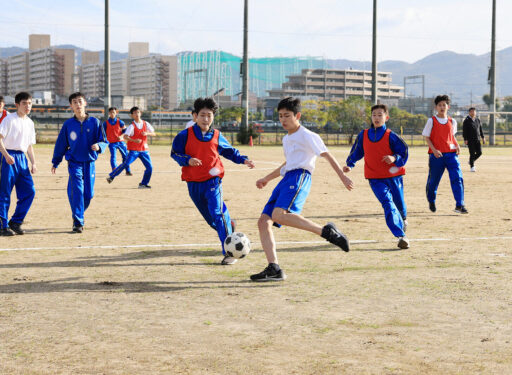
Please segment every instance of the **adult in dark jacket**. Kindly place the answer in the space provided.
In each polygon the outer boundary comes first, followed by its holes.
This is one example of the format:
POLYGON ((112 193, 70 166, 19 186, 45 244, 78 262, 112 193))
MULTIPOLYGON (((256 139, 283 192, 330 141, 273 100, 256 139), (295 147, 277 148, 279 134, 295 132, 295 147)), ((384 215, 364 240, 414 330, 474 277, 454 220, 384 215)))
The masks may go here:
POLYGON ((481 143, 485 144, 485 140, 480 119, 476 115, 476 110, 473 106, 469 110, 469 114, 466 118, 463 123, 463 136, 465 144, 468 146, 470 156, 469 163, 471 168, 471 172, 476 172, 476 167, 475 169, 474 163, 482 154, 482 150, 481 143))

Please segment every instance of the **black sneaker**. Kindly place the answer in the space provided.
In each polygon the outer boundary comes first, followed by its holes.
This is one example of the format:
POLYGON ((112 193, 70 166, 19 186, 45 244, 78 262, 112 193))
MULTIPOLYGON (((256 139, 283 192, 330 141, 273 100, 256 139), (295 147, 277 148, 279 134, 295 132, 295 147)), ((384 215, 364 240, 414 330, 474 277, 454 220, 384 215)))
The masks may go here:
POLYGON ((435 202, 429 202, 429 208, 432 212, 436 212, 436 207, 435 202))
POLYGON ((331 243, 341 248, 343 251, 348 252, 349 250, 349 241, 347 237, 341 232, 337 228, 334 223, 329 223, 323 227, 321 236, 331 243))
POLYGON ((464 207, 466 206, 456 206, 456 209, 455 207, 454 212, 461 214, 468 214, 468 210, 464 207))
POLYGON ((276 271, 275 266, 271 264, 269 264, 263 271, 257 274, 251 275, 250 278, 253 281, 259 282, 272 281, 282 281, 286 279, 286 275, 282 269, 280 269, 276 271))
POLYGON ((4 229, 0 229, 0 236, 13 236, 16 234, 9 228, 2 228, 4 229))
POLYGON ((74 225, 72 230, 74 231, 72 232, 78 233, 82 233, 83 231, 83 226, 79 225, 74 225))
POLYGON ((126 171, 125 174, 127 176, 133 176, 132 172, 130 171, 126 171))
POLYGON ((21 227, 22 224, 21 223, 9 222, 9 228, 17 234, 19 235, 23 235, 25 232, 21 227))
POLYGON ((113 182, 114 179, 110 177, 107 177, 106 179, 109 184, 113 182))
POLYGON ((151 186, 150 186, 146 184, 141 184, 141 182, 138 186, 139 189, 151 189, 151 186))

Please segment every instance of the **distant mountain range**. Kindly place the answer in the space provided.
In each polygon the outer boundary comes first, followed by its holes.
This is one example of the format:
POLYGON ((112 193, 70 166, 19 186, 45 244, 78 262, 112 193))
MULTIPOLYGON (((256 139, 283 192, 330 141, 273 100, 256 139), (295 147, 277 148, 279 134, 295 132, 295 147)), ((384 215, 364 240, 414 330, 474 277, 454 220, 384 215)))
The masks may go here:
MULTIPOLYGON (((453 102, 463 105, 471 103, 482 103, 482 96, 490 91, 487 80, 490 63, 490 54, 479 55, 469 54, 460 54, 449 51, 442 51, 428 56, 412 64, 407 62, 390 60, 379 62, 378 70, 392 73, 393 83, 403 87, 404 77, 415 75, 425 75, 425 96, 431 97, 441 93, 446 93, 452 96, 453 102)), ((512 46, 497 52, 497 96, 501 97, 512 95, 512 46)), ((328 59, 327 64, 332 68, 345 69, 349 68, 371 70, 371 61, 357 61, 341 59, 328 59)), ((0 59, 15 55, 27 50, 19 47, 0 48, 0 59)), ((408 85, 406 94, 418 96, 421 94, 421 85, 408 85)), ((111 61, 121 60, 128 57, 128 53, 123 53, 111 50, 111 61)), ((77 63, 81 65, 81 53, 84 49, 71 45, 60 45, 56 48, 74 48, 77 52, 77 63)), ((103 63, 103 51, 100 51, 100 62, 103 63)))
MULTIPOLYGON (((457 104, 482 103, 482 96, 490 91, 487 80, 490 63, 490 53, 482 55, 466 54, 460 54, 449 51, 442 51, 428 56, 412 64, 401 61, 383 61, 378 64, 378 70, 392 73, 393 83, 404 86, 404 76, 425 75, 425 96, 430 97, 443 93, 451 95, 457 104)), ((501 97, 512 95, 512 46, 497 52, 497 96, 501 97)), ((350 68, 371 70, 371 62, 367 62, 344 60, 327 60, 330 67, 342 69, 350 68)), ((421 95, 421 84, 407 86, 407 94, 421 95)))

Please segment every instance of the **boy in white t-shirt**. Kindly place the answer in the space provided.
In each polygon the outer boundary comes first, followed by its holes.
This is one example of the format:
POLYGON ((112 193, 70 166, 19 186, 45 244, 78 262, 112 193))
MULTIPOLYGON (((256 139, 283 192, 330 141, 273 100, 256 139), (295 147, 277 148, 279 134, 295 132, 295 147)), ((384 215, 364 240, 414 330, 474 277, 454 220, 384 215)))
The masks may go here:
POLYGON ((22 235, 25 231, 20 227, 30 208, 35 196, 35 188, 31 174, 37 171, 33 146, 36 142, 34 124, 28 116, 32 106, 32 96, 26 92, 20 92, 15 97, 16 112, 9 115, 0 123, 0 236, 11 236, 15 234, 22 235), (13 187, 16 187, 17 203, 15 211, 10 221, 7 221, 11 195, 13 187), (31 168, 29 169, 25 152, 27 153, 31 163, 31 168))
POLYGON ((120 174, 125 169, 138 158, 140 159, 146 169, 145 170, 142 181, 139 184, 139 189, 148 189, 152 187, 148 185, 152 174, 152 164, 148 148, 147 140, 147 136, 155 136, 155 132, 151 124, 141 119, 141 115, 142 113, 138 107, 132 107, 130 110, 130 114, 134 121, 128 126, 124 134, 124 137, 127 141, 127 148, 129 152, 124 162, 112 171, 107 178, 108 183, 113 182, 114 178, 120 174))
POLYGON ((278 227, 285 225, 312 232, 324 238, 347 252, 349 251, 349 242, 347 237, 337 229, 333 223, 329 223, 323 227, 300 215, 311 187, 311 174, 314 169, 317 156, 325 157, 346 188, 351 191, 354 183, 343 172, 338 162, 328 151, 322 140, 319 136, 300 125, 301 109, 300 99, 289 97, 280 101, 278 105, 279 119, 283 127, 288 133, 283 139, 283 145, 286 161, 279 167, 268 175, 256 181, 256 186, 260 189, 266 186, 268 182, 280 176, 284 176, 273 191, 258 221, 258 225, 261 243, 269 265, 261 272, 250 277, 252 281, 281 281, 287 277, 278 264, 275 241, 272 230, 272 224, 278 227))

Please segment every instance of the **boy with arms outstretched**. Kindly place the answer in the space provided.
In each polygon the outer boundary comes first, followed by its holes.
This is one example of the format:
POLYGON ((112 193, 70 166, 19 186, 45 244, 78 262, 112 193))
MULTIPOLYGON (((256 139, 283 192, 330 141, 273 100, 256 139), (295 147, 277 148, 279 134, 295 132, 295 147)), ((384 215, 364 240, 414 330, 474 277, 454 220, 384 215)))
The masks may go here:
POLYGON ((13 236, 15 233, 22 236, 25 232, 21 227, 35 197, 35 189, 33 180, 31 175, 37 171, 33 146, 36 142, 34 123, 28 116, 32 106, 32 96, 26 92, 20 92, 15 97, 16 112, 7 115, 0 124, 0 236, 13 236), (8 215, 11 199, 11 194, 14 187, 16 188, 17 203, 15 211, 9 222, 8 215), (29 169, 25 151, 31 163, 31 168, 29 169))
MULTIPOLYGON (((116 168, 116 149, 120 152, 122 157, 122 161, 125 162, 128 153, 126 145, 123 140, 124 140, 123 134, 126 129, 125 123, 120 119, 116 117, 117 113, 117 108, 112 106, 109 110, 109 116, 107 120, 103 124, 104 131, 108 142, 109 142, 108 146, 111 154, 110 162, 112 171, 116 168)), ((132 176, 129 166, 126 169, 126 176, 132 176)))
POLYGON ((106 139, 100 121, 88 115, 85 110, 87 104, 84 94, 77 92, 69 96, 70 106, 74 113, 73 117, 65 121, 59 133, 54 149, 51 173, 55 173, 64 156, 68 163, 68 169, 69 177, 67 191, 72 213, 73 225, 72 230, 76 233, 82 233, 84 228, 84 215, 94 195, 95 171, 95 162, 98 158, 98 154, 103 152, 107 146, 106 139))
POLYGON ((436 107, 437 115, 429 118, 422 133, 429 147, 428 151, 429 155, 429 173, 426 187, 427 197, 429 203, 429 207, 432 212, 436 212, 436 207, 435 203, 438 186, 445 169, 447 169, 449 174, 452 191, 456 202, 455 212, 461 214, 467 214, 468 212, 464 204, 464 190, 463 177, 458 156, 460 152, 460 147, 455 137, 457 130, 457 124, 456 120, 448 116, 448 110, 450 106, 450 98, 446 95, 440 95, 436 97, 434 102, 436 107))
POLYGON ((130 113, 133 119, 133 121, 124 133, 124 137, 127 141, 127 147, 129 151, 127 158, 123 162, 123 163, 112 171, 107 178, 108 183, 112 183, 115 177, 119 175, 124 169, 128 170, 131 163, 132 163, 139 157, 145 168, 143 178, 138 187, 140 189, 148 189, 152 187, 148 185, 151 178, 153 168, 151 159, 148 148, 147 139, 148 136, 155 136, 155 131, 151 124, 141 119, 141 115, 142 113, 139 108, 135 106, 130 109, 130 113))
POLYGON ((211 128, 218 105, 212 98, 198 98, 194 103, 195 118, 196 124, 180 132, 173 141, 171 156, 182 168, 182 180, 187 182, 190 197, 207 223, 216 230, 222 246, 222 252, 224 256, 221 262, 222 265, 232 265, 238 260, 225 254, 224 245, 224 240, 233 230, 233 224, 228 211, 223 201, 222 190, 222 179, 224 175, 224 167, 220 155, 238 164, 245 164, 250 168, 254 168, 254 163, 236 149, 232 147, 219 130, 211 128))
POLYGON ((408 158, 408 147, 399 136, 386 127, 385 123, 389 118, 387 105, 377 104, 371 108, 372 125, 370 129, 363 130, 359 134, 342 170, 347 173, 354 167, 356 162, 364 157, 364 174, 377 198, 384 209, 386 222, 393 235, 398 238, 398 248, 405 249, 409 247, 409 242, 405 235, 407 223, 407 208, 404 200, 403 185, 404 166, 408 158))
POLYGON ((302 209, 310 190, 311 182, 311 175, 314 169, 317 156, 321 156, 326 159, 337 174, 345 187, 350 191, 353 187, 353 183, 343 172, 339 164, 328 151, 321 138, 316 134, 308 130, 299 123, 301 106, 299 98, 287 97, 278 104, 279 119, 283 127, 288 133, 283 139, 285 162, 270 174, 260 179, 256 183, 257 188, 262 189, 273 179, 284 176, 274 189, 258 221, 258 225, 261 243, 269 265, 261 272, 250 277, 254 281, 279 281, 284 280, 286 276, 278 264, 275 241, 272 230, 273 225, 278 227, 285 225, 312 232, 324 238, 347 252, 349 251, 349 242, 346 236, 338 230, 333 223, 329 223, 323 227, 300 215, 302 209))

